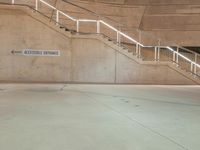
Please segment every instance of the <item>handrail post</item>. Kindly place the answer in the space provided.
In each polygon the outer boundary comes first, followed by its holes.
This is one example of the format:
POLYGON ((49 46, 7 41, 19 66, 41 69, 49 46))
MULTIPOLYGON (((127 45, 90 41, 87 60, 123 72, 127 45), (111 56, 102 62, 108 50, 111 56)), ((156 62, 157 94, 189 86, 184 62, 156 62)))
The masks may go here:
POLYGON ((176 60, 177 67, 178 66, 179 60, 179 47, 177 47, 177 51, 176 60))
POLYGON ((197 54, 195 52, 195 58, 194 71, 195 76, 197 73, 197 64, 196 66, 197 62, 197 54))
POLYGON ((117 43, 119 43, 119 32, 117 30, 117 43))
POLYGON ((139 46, 137 42, 136 44, 136 55, 137 57, 139 50, 139 46))
POLYGON ((78 33, 79 31, 79 20, 77 20, 76 23, 77 29, 76 29, 78 33))
POLYGON ((35 9, 38 10, 38 0, 35 0, 35 9))
POLYGON ((138 45, 138 58, 142 57, 141 56, 141 48, 139 44, 138 45))
POLYGON ((173 52, 173 63, 175 63, 176 59, 176 54, 174 50, 173 52))
POLYGON ((56 10, 56 25, 58 25, 59 21, 59 12, 60 11, 56 10))
POLYGON ((100 21, 98 19, 97 24, 97 32, 99 35, 100 31, 100 21))
POLYGON ((15 0, 12 0, 12 4, 16 3, 15 2, 15 0))
MULTIPOLYGON (((139 59, 141 56, 141 48, 142 48, 137 42, 138 47, 139 59)), ((136 30, 139 32, 139 42, 141 42, 141 38, 142 34, 141 36, 141 30, 140 29, 136 30)))
POLYGON ((156 62, 157 60, 157 47, 155 46, 154 59, 156 62))
POLYGON ((193 72, 193 62, 191 62, 191 72, 193 72))
POLYGON ((120 44, 121 43, 121 39, 119 31, 117 31, 117 43, 120 44))
POLYGON ((157 57, 157 61, 161 60, 160 59, 160 47, 157 47, 157 52, 158 50, 157 54, 158 53, 157 57))
POLYGON ((158 43, 157 52, 157 61, 161 60, 160 59, 160 49, 161 43, 161 39, 158 39, 158 43))

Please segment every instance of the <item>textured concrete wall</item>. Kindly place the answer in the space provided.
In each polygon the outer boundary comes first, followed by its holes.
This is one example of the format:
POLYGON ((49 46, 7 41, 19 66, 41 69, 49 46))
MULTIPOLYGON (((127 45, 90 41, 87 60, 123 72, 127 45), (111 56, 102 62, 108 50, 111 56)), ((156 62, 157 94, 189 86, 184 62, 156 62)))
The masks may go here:
MULTIPOLYGON (((186 4, 200 4, 200 1, 198 0, 78 0, 81 1, 98 2, 107 3, 114 4, 118 4, 133 5, 170 5, 174 4, 178 5, 177 4, 181 5, 186 4)), ((79 1, 77 0, 68 0, 71 1, 79 1)))
POLYGON ((124 56, 118 53, 117 58, 117 83, 126 83, 145 84, 189 84, 192 82, 191 81, 174 70, 173 70, 167 66, 145 65, 138 64, 124 56))
POLYGON ((157 65, 140 65, 133 60, 125 56, 101 41, 97 39, 85 38, 78 37, 70 38, 66 35, 49 26, 47 26, 42 22, 26 14, 20 10, 11 10, 0 8, 0 46, 0 81, 32 82, 36 81, 43 82, 68 82, 101 83, 126 83, 149 84, 194 84, 194 82, 166 66, 157 65), (55 49, 61 51, 61 57, 37 57, 14 55, 10 54, 12 50, 22 50, 27 48, 36 49, 46 49, 50 50, 55 49))
MULTIPOLYGON (((126 32, 133 37, 138 38, 138 35, 134 32, 138 28, 142 30, 142 37, 143 43, 147 44, 152 45, 160 38, 164 41, 169 41, 168 43, 173 45, 172 41, 173 42, 185 46, 199 46, 200 22, 200 18, 199 14, 200 10, 200 0, 67 0, 80 6, 90 10, 104 17, 106 17, 103 19, 111 23, 117 27, 121 26, 122 31, 126 32), (120 23, 120 25, 110 21, 106 20, 105 18, 109 18, 116 21, 120 23)), ((58 0, 57 5, 60 9, 64 10, 68 10, 70 14, 76 16, 79 18, 91 18, 88 12, 78 9, 67 4, 60 0, 58 0)))
POLYGON ((42 23, 36 20, 25 14, 21 11, 14 11, 8 10, 1 8, 0 11, 0 73, 0 80, 7 81, 58 81, 69 80, 69 72, 67 71, 70 66, 70 62, 71 56, 69 38, 46 26, 42 23), (34 49, 61 50, 61 57, 32 57, 12 55, 11 52, 13 50, 22 50, 27 48, 34 49))
MULTIPOLYGON (((172 0, 168 1, 164 0, 111 0, 72 0, 70 1, 80 6, 90 10, 96 13, 101 15, 104 20, 109 23, 138 40, 142 40, 145 45, 153 45, 158 44, 158 39, 161 39, 163 43, 170 45, 174 45, 174 43, 184 46, 200 46, 199 40, 200 28, 200 14, 199 16, 200 8, 200 4, 199 0, 172 0), (142 31, 139 38, 138 28, 142 31)), ((46 0, 47 2, 65 12, 77 18, 88 19, 100 19, 97 16, 84 10, 74 6, 67 3, 62 0, 46 0)), ((54 19, 56 15, 56 11, 50 9, 39 3, 39 11, 54 19)), ((60 22, 65 25, 66 25, 71 29, 76 30, 75 23, 67 19, 64 16, 60 15, 60 22)), ((96 25, 94 24, 87 25, 83 23, 81 23, 80 31, 84 31, 96 32, 96 25)), ((17 0, 16 3, 19 4, 28 4, 35 8, 35 2, 32 0, 17 0)), ((116 33, 111 33, 102 28, 102 32, 106 34, 116 38, 116 33)), ((11 0, 1 0, 0 2, 11 2, 11 0)))
POLYGON ((73 77, 72 81, 81 82, 89 82, 112 83, 125 83, 130 84, 128 83, 141 84, 192 84, 191 80, 181 75, 177 72, 167 66, 155 65, 143 65, 139 64, 126 56, 118 52, 102 42, 95 39, 90 39, 81 38, 77 39, 74 39, 72 43, 73 43, 72 60, 73 68, 72 66, 73 72, 73 77))
POLYGON ((72 46, 73 51, 72 52, 72 59, 73 65, 72 70, 73 74, 72 77, 72 81, 83 82, 95 82, 110 83, 114 83, 115 81, 115 55, 116 51, 101 42, 97 40, 89 39, 73 39, 72 46))

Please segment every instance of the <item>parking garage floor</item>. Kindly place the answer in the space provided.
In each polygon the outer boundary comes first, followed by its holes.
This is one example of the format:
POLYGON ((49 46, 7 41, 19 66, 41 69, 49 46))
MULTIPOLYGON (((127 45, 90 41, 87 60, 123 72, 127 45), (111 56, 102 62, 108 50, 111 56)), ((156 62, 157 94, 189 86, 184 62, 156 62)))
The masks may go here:
POLYGON ((0 84, 0 149, 3 150, 187 150, 200 150, 200 86, 148 86, 142 85, 138 86, 134 85, 90 85, 68 84, 0 84))

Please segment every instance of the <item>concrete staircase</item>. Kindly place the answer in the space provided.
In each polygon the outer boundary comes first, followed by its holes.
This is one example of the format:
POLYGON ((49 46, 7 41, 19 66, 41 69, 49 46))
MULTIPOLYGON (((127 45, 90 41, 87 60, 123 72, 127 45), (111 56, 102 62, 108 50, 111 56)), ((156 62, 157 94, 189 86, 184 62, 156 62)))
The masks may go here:
POLYGON ((171 68, 189 79, 193 81, 197 84, 200 84, 200 78, 198 75, 194 75, 194 74, 188 71, 183 69, 178 65, 174 62, 168 61, 144 61, 144 58, 141 56, 133 52, 133 50, 131 50, 124 46, 123 45, 111 40, 110 38, 102 34, 97 34, 89 33, 91 34, 86 33, 76 32, 75 30, 71 30, 66 27, 63 26, 58 24, 53 21, 49 21, 49 18, 45 16, 31 7, 27 5, 15 5, 5 4, 1 4, 1 7, 6 7, 10 9, 19 9, 25 12, 32 17, 42 22, 46 25, 59 32, 64 35, 73 39, 74 38, 94 39, 98 40, 111 47, 120 53, 134 61, 140 64, 144 65, 148 65, 167 66, 171 68))

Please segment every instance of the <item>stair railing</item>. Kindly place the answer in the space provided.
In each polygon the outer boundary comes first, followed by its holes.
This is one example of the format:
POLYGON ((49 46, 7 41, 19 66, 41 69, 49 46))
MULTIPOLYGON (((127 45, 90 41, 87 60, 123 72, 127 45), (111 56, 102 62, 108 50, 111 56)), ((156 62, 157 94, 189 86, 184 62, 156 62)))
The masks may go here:
MULTIPOLYGON (((69 15, 66 13, 60 10, 43 0, 35 0, 35 10, 38 11, 39 9, 39 3, 41 3, 55 11, 56 11, 56 24, 59 24, 60 20, 60 15, 62 15, 68 19, 76 23, 76 32, 79 33, 80 29, 80 23, 82 22, 91 23, 95 23, 96 25, 96 32, 97 34, 101 34, 101 27, 104 26, 115 32, 116 36, 116 40, 119 45, 120 45, 122 37, 129 41, 135 45, 135 52, 139 57, 137 58, 140 58, 141 52, 141 48, 153 48, 154 50, 154 61, 160 61, 160 51, 162 48, 166 49, 171 52, 172 52, 172 59, 173 63, 176 63, 178 67, 179 65, 181 68, 181 64, 179 60, 180 58, 189 64, 190 64, 190 68, 189 71, 195 75, 198 76, 200 76, 200 66, 198 63, 198 59, 200 62, 200 54, 194 52, 184 48, 177 46, 175 48, 170 46, 160 46, 162 45, 154 46, 146 46, 136 40, 128 35, 122 32, 113 26, 102 20, 82 19, 78 19, 69 15), (193 60, 182 54, 181 53, 179 50, 180 49, 184 50, 187 52, 191 53, 195 55, 194 60, 193 60)), ((12 0, 12 4, 14 5, 15 4, 15 0, 12 0)))

